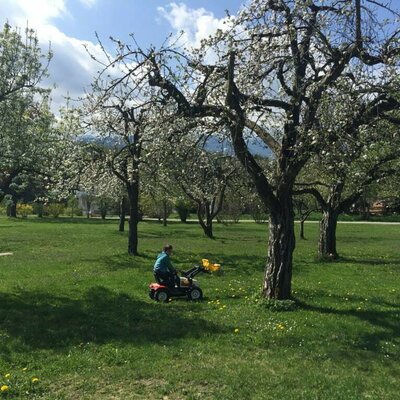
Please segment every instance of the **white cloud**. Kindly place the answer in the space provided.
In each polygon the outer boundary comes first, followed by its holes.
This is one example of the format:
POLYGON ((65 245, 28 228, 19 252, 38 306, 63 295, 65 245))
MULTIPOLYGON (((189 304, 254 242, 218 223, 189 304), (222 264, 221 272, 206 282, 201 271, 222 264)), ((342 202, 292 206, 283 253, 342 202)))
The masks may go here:
MULTIPOLYGON (((12 26, 25 27, 27 23, 36 31, 42 51, 46 52, 50 43, 54 55, 49 67, 50 76, 43 84, 56 87, 52 92, 52 108, 55 113, 65 102, 64 97, 68 95, 72 98, 78 98, 84 93, 84 89, 88 87, 96 73, 98 66, 89 56, 83 45, 87 45, 89 51, 101 60, 104 55, 99 45, 88 41, 84 41, 68 36, 59 30, 54 23, 57 18, 71 17, 67 7, 66 0, 0 0, 0 23, 4 23, 7 19, 12 26)), ((88 6, 93 5, 96 0, 80 0, 88 6)))
POLYGON ((65 102, 63 97, 67 95, 74 99, 80 97, 84 93, 84 89, 88 87, 97 73, 98 68, 98 64, 92 60, 85 49, 85 45, 89 52, 99 59, 104 61, 104 54, 99 45, 88 41, 83 41, 66 35, 53 26, 47 26, 43 31, 45 37, 51 37, 51 47, 54 55, 49 68, 50 77, 45 82, 50 85, 56 83, 56 88, 53 92, 53 109, 57 109, 65 102))
POLYGON ((94 6, 97 0, 80 0, 80 1, 85 7, 90 8, 94 6))
POLYGON ((25 26, 28 20, 30 26, 34 27, 38 27, 44 24, 48 24, 51 19, 62 17, 68 14, 65 2, 65 0, 0 0, 0 4, 2 9, 0 16, 8 19, 10 23, 20 26, 25 26))
POLYGON ((184 32, 180 42, 183 45, 187 47, 198 47, 202 39, 204 39, 216 32, 217 29, 224 29, 225 27, 224 23, 228 18, 217 19, 213 13, 203 8, 193 9, 188 8, 186 4, 171 2, 166 8, 162 7, 158 7, 158 11, 162 17, 166 19, 174 30, 178 33, 182 31, 184 32))

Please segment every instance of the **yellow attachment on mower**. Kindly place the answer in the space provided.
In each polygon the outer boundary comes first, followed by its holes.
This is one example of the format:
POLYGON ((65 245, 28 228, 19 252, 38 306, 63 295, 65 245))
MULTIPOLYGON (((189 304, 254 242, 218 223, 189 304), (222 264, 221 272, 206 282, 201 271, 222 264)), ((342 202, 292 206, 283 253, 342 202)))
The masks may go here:
POLYGON ((204 268, 205 269, 211 271, 211 272, 219 270, 221 266, 219 265, 221 264, 214 264, 210 263, 208 259, 202 259, 202 265, 204 268))

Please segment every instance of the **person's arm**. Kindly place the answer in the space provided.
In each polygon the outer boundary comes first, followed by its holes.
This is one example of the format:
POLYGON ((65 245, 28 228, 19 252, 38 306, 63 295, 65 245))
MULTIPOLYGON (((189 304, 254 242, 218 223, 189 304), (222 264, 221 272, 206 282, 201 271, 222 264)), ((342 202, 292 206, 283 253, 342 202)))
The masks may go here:
POLYGON ((166 259, 166 262, 168 270, 172 273, 176 273, 176 270, 173 265, 169 257, 169 255, 166 259))

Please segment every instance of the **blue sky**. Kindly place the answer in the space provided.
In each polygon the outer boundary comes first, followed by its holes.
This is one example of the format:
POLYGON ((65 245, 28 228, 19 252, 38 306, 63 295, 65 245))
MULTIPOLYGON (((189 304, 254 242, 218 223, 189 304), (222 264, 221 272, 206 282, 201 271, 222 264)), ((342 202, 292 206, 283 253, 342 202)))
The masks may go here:
POLYGON ((24 28, 27 24, 37 31, 42 48, 46 49, 50 41, 54 56, 50 68, 50 77, 46 84, 57 86, 53 91, 53 108, 55 112, 64 101, 64 97, 67 93, 73 98, 79 97, 92 80, 97 68, 85 51, 83 43, 95 54, 99 54, 100 50, 95 37, 95 30, 107 46, 109 35, 124 41, 129 39, 129 34, 133 33, 142 47, 146 47, 151 44, 158 45, 163 42, 167 35, 182 30, 186 32, 184 39, 188 45, 194 45, 217 29, 222 23, 227 8, 234 15, 245 0, 192 0, 180 1, 150 0, 0 0, 0 22, 2 26, 7 20, 11 25, 24 28))
POLYGON ((161 7, 167 12, 172 11, 174 4, 183 10, 194 13, 202 9, 204 14, 208 13, 219 19, 224 17, 226 8, 233 13, 237 11, 243 1, 239 0, 194 0, 177 2, 158 0, 97 0, 92 7, 85 7, 80 0, 69 0, 74 13, 72 17, 60 19, 57 24, 60 29, 72 36, 88 40, 94 40, 94 30, 103 36, 112 35, 124 39, 130 33, 134 33, 141 43, 151 43, 156 44, 164 39, 167 34, 173 30, 171 25, 160 10, 161 7))

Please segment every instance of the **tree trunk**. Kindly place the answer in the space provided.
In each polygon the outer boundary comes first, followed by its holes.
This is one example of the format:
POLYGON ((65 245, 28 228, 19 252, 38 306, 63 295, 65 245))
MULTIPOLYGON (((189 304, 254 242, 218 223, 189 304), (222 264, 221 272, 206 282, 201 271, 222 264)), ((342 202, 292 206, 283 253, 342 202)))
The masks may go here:
POLYGON ((7 216, 11 218, 17 218, 17 203, 12 203, 14 204, 10 204, 7 208, 7 216))
POLYGON ((304 240, 305 239, 304 232, 304 222, 305 222, 302 218, 300 221, 300 238, 304 240))
POLYGON ((129 214, 129 223, 128 246, 128 253, 134 256, 138 255, 138 233, 139 211, 139 185, 137 181, 127 185, 129 199, 130 203, 129 214))
POLYGON ((163 226, 166 227, 167 225, 167 219, 168 209, 167 200, 165 199, 163 199, 163 226))
POLYGON ((100 206, 100 213, 102 220, 105 220, 106 218, 108 209, 107 204, 105 201, 104 203, 101 199, 100 206))
POLYGON ((213 232, 213 219, 211 213, 210 215, 209 204, 207 203, 205 204, 199 204, 198 206, 197 213, 199 222, 206 236, 212 239, 214 239, 213 232), (202 214, 202 209, 204 209, 204 213, 205 221, 202 214))
POLYGON ((319 246, 319 256, 324 258, 338 259, 338 254, 336 250, 336 232, 337 224, 339 213, 331 209, 323 210, 323 215, 322 219, 320 223, 319 246))
POLYGON ((291 295, 292 258, 295 247, 294 218, 292 199, 290 195, 280 202, 280 210, 271 210, 269 221, 269 237, 268 256, 264 281, 263 294, 266 298, 279 300, 290 299, 291 295))
POLYGON ((122 197, 121 201, 120 202, 120 206, 119 225, 119 230, 120 232, 124 232, 125 224, 125 206, 126 206, 125 202, 125 197, 122 197))
POLYGON ((369 203, 365 202, 363 205, 362 214, 362 219, 366 221, 368 221, 370 218, 370 214, 369 203))
POLYGON ((213 232, 212 220, 210 223, 205 225, 203 228, 203 230, 206 236, 211 239, 214 239, 213 232))

